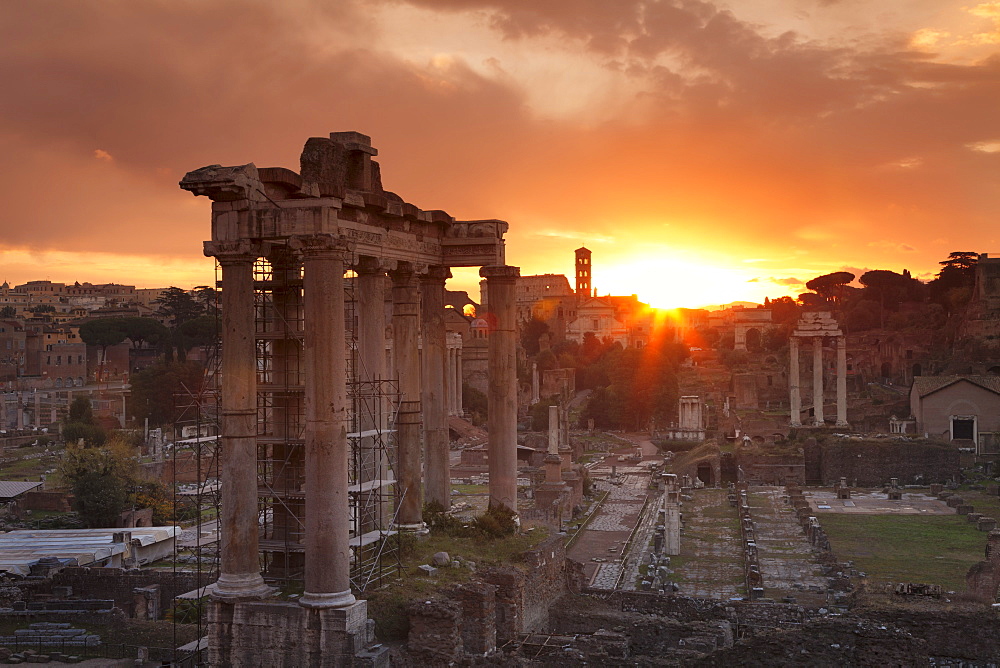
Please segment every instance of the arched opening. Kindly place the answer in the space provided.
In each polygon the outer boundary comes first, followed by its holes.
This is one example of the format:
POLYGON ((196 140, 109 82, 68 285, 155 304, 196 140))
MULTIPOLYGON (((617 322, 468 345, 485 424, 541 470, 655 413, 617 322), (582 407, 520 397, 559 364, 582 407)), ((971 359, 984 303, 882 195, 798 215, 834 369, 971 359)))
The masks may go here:
POLYGON ((891 363, 887 362, 883 362, 880 369, 882 378, 887 379, 891 378, 892 374, 892 370, 891 363))
POLYGON ((698 464, 697 471, 697 478, 703 482, 706 486, 710 486, 714 485, 713 474, 713 469, 710 462, 703 462, 698 464))
POLYGON ((63 380, 60 376, 55 379, 55 387, 58 388, 62 388, 63 386, 63 380))
POLYGON ((993 366, 988 369, 987 372, 988 373, 992 375, 1000 375, 1000 366, 993 366))
POLYGON ((745 336, 746 348, 749 352, 759 352, 761 349, 761 340, 762 338, 760 329, 755 328, 747 329, 745 336))
POLYGON ((915 377, 922 375, 922 368, 921 364, 917 363, 912 366, 912 375, 915 377))

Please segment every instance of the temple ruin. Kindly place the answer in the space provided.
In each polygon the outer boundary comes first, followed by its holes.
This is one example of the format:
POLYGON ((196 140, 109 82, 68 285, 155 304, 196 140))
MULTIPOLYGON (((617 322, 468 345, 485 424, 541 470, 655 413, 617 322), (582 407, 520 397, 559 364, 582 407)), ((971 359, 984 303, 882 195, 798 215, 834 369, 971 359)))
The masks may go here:
POLYGON ((354 598, 364 579, 377 575, 379 554, 395 532, 421 529, 424 499, 448 507, 450 498, 447 417, 461 402, 460 354, 450 352, 444 324, 445 286, 451 267, 480 267, 489 293, 489 501, 516 510, 515 282, 520 269, 504 264, 505 221, 496 220, 457 221, 442 210, 422 210, 384 189, 370 138, 357 132, 338 132, 306 141, 298 171, 277 167, 211 165, 185 174, 180 188, 212 199, 212 233, 203 250, 221 265, 222 309, 222 369, 221 566, 209 614, 209 660, 212 665, 341 665, 374 641, 365 601, 354 598), (275 598, 272 584, 301 576, 305 592, 295 601, 275 598), (385 290, 391 290, 391 317, 385 317, 385 290))
POLYGON ((801 417, 801 382, 799 366, 799 340, 806 338, 811 339, 813 355, 813 392, 813 423, 816 427, 825 425, 824 402, 824 342, 828 337, 836 341, 836 426, 847 427, 847 384, 846 339, 837 322, 829 312, 804 312, 789 339, 790 355, 789 380, 790 390, 790 426, 802 426, 801 417))

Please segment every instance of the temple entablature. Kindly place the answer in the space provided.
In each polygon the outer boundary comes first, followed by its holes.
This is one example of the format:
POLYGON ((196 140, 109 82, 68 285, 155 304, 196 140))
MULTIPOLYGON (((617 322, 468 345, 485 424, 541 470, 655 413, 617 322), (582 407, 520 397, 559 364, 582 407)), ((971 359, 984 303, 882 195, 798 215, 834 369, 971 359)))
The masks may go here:
POLYGON ((384 190, 378 163, 370 159, 378 153, 367 136, 356 132, 336 132, 328 138, 309 138, 302 152, 299 173, 284 167, 257 168, 253 163, 236 166, 213 165, 186 173, 179 187, 212 200, 212 242, 228 242, 240 240, 281 243, 296 235, 333 234, 354 245, 357 254, 434 266, 467 267, 504 264, 504 236, 509 224, 498 219, 457 221, 444 210, 424 210, 402 200, 397 194, 384 190))

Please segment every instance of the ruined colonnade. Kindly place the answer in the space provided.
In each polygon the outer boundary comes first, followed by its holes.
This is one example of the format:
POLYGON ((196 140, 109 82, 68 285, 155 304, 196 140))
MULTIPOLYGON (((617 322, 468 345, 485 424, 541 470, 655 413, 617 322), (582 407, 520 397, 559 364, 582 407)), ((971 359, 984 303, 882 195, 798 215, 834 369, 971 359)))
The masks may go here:
POLYGON ((825 422, 824 391, 824 371, 823 350, 825 338, 834 338, 836 343, 836 427, 848 427, 847 415, 846 380, 847 371, 846 356, 846 338, 829 312, 808 312, 803 314, 789 340, 790 354, 789 377, 790 401, 790 424, 794 427, 802 426, 801 417, 801 381, 799 353, 799 340, 805 338, 811 339, 813 364, 812 378, 813 382, 812 392, 814 411, 814 426, 823 426, 825 422))
POLYGON ((301 175, 283 168, 209 166, 187 174, 180 187, 213 200, 212 240, 205 243, 205 254, 217 258, 222 274, 222 370, 221 561, 213 611, 210 615, 210 659, 217 664, 263 659, 240 643, 241 634, 256 634, 257 623, 242 624, 241 607, 270 597, 259 555, 280 538, 285 541, 285 570, 300 563, 305 574, 299 610, 344 610, 312 621, 289 614, 287 607, 268 607, 279 633, 296 640, 303 632, 302 656, 283 658, 276 665, 309 665, 319 646, 357 647, 367 614, 364 601, 356 601, 351 588, 352 549, 380 539, 389 531, 422 529, 422 501, 450 504, 448 415, 461 413, 461 340, 447 335, 444 319, 445 287, 452 266, 479 266, 487 282, 493 327, 490 337, 490 499, 516 510, 516 385, 514 284, 520 269, 503 264, 504 221, 456 221, 442 211, 422 211, 382 189, 369 138, 352 131, 309 140, 302 154, 301 175), (365 448, 387 427, 374 395, 351 399, 348 384, 377 384, 391 367, 399 387, 393 472, 371 457, 365 448), (377 487, 395 484, 395 522, 379 527, 362 517, 352 526, 350 505, 377 487), (273 507, 274 536, 261 535, 263 498, 278 498, 273 507), (351 287, 356 323, 345 320, 345 272, 356 272, 351 287), (386 356, 385 290, 391 291, 391 366, 386 356), (361 460, 350 480, 352 456, 361 460))

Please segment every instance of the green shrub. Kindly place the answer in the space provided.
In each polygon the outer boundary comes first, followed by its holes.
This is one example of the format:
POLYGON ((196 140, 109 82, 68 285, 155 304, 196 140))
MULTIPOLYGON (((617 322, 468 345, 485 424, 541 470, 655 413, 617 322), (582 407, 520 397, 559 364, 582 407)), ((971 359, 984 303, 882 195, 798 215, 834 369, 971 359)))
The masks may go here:
POLYGON ((491 505, 483 514, 476 516, 473 520, 471 527, 475 533, 488 538, 497 538, 512 535, 517 531, 516 514, 504 505, 491 505))

